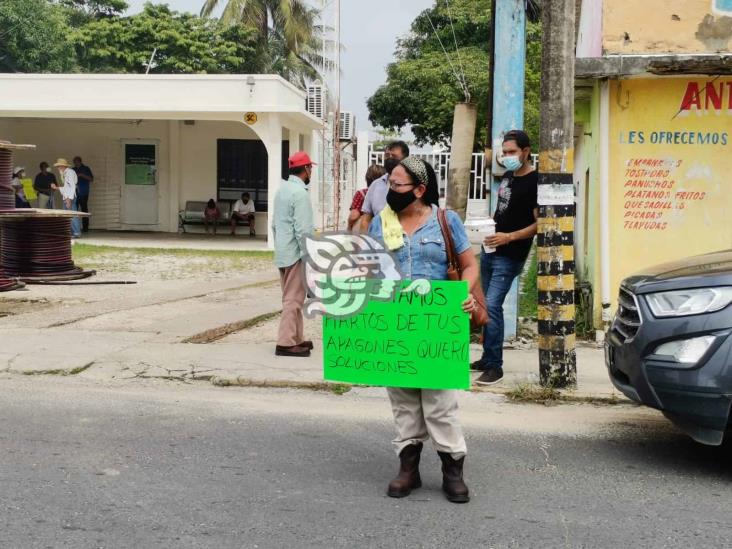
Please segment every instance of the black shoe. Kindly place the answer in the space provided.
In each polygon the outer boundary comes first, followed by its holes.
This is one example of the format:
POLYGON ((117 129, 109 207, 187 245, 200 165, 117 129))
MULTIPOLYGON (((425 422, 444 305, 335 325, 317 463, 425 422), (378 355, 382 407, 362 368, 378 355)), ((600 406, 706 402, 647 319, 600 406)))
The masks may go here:
POLYGON ((277 345, 275 353, 276 356, 297 357, 309 357, 311 353, 309 348, 303 346, 297 345, 289 347, 281 346, 277 345))
POLYGON ((502 368, 492 368, 485 370, 483 374, 475 380, 475 384, 483 386, 489 386, 494 385, 500 383, 503 379, 504 374, 502 368))
POLYGON ((470 370, 473 371, 485 371, 487 368, 485 364, 482 360, 478 360, 473 362, 470 364, 470 370))

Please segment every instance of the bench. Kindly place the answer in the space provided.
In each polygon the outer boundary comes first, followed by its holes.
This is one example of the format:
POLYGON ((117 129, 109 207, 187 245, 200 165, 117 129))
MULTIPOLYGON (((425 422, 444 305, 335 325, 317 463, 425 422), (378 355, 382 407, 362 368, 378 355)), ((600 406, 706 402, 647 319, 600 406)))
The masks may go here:
MULTIPOLYGON (((179 228, 184 234, 186 231, 186 225, 204 225, 204 212, 207 205, 207 201, 187 201, 184 210, 179 211, 179 228)), ((231 202, 221 201, 217 203, 220 212, 220 216, 216 221, 216 225, 230 225, 231 221, 231 210, 232 206, 231 202)), ((249 220, 237 220, 237 226, 249 226, 249 220)))

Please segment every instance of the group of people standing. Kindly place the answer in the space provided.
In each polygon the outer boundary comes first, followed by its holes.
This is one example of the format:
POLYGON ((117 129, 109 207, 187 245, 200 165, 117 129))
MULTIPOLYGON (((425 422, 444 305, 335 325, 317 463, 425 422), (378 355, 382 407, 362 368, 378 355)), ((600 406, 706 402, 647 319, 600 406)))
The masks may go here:
MULTIPOLYGON (((495 213, 496 233, 485 238, 485 244, 496 251, 490 254, 482 248, 479 265, 463 224, 455 212, 446 212, 447 223, 452 236, 462 278, 472 290, 481 285, 486 300, 490 321, 484 329, 482 357, 470 367, 481 372, 475 383, 487 385, 500 382, 503 376, 503 302, 515 278, 521 273, 536 233, 538 177, 531 161, 530 140, 525 132, 517 130, 505 134, 501 162, 506 169, 500 185, 495 213)), ((439 221, 439 191, 436 174, 430 164, 410 154, 409 146, 397 140, 386 147, 384 167, 372 166, 366 174, 367 188, 356 192, 348 221, 348 229, 367 233, 384 242, 394 255, 406 279, 446 280, 448 271, 446 245, 439 221)), ((457 391, 388 387, 387 391, 391 404, 397 435, 393 442, 400 461, 399 473, 388 485, 387 494, 392 497, 405 497, 421 485, 419 466, 423 443, 431 439, 442 463, 443 490, 448 500, 457 503, 469 502, 469 490, 463 479, 463 466, 467 449, 457 414, 457 391)), ((279 269, 283 295, 283 310, 275 353, 279 356, 305 357, 310 355, 314 343, 304 337, 302 312, 306 291, 302 270, 302 259, 305 254, 303 237, 314 230, 311 203, 307 191, 313 163, 305 152, 297 152, 289 158, 290 177, 277 191, 273 216, 275 263, 279 269)), ((461 307, 469 315, 478 305, 470 294, 461 307)))
MULTIPOLYGON (((26 177, 25 167, 19 166, 14 168, 13 173, 12 185, 15 191, 15 208, 30 208, 34 206, 43 209, 54 209, 56 204, 54 199, 58 190, 61 197, 61 206, 63 210, 89 212, 88 204, 91 187, 94 177, 92 170, 84 164, 81 157, 77 156, 73 160, 73 166, 63 158, 59 158, 54 165, 60 176, 58 180, 47 162, 41 162, 39 166, 40 171, 35 177, 31 185, 38 198, 33 205, 27 198, 23 182, 26 177)), ((80 218, 74 217, 71 225, 72 237, 76 238, 80 237, 82 232, 87 232, 89 227, 89 217, 80 218)))

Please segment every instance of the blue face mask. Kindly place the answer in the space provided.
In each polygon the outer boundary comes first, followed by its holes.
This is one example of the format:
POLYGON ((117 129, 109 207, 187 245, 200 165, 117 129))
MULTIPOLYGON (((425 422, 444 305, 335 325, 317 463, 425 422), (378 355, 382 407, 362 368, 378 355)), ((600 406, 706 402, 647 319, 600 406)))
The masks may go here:
POLYGON ((509 171, 517 171, 522 165, 522 163, 518 156, 507 156, 502 158, 502 162, 505 168, 509 171))

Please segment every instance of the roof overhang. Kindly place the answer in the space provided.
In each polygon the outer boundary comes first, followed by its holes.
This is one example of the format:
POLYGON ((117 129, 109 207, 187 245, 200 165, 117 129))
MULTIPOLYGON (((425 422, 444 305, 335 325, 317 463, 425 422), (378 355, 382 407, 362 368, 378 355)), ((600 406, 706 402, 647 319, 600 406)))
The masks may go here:
POLYGON ((305 93, 277 75, 167 75, 113 74, 0 74, 0 117, 45 118, 66 118, 243 121, 243 113, 276 114, 304 129, 321 129, 324 122, 305 111, 305 93))
POLYGON ((575 75, 578 80, 613 78, 645 75, 652 76, 697 75, 732 75, 732 53, 723 54, 693 54, 623 55, 611 55, 593 58, 577 58, 575 64, 575 75))

